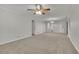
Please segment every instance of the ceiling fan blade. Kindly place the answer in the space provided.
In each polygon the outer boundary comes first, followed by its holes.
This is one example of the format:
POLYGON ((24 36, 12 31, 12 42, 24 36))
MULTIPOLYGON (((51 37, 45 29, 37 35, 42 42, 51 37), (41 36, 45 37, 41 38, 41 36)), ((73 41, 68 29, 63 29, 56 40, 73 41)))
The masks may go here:
POLYGON ((32 11, 34 9, 27 9, 28 11, 32 11))
POLYGON ((50 12, 50 8, 46 9, 44 10, 49 10, 50 12))

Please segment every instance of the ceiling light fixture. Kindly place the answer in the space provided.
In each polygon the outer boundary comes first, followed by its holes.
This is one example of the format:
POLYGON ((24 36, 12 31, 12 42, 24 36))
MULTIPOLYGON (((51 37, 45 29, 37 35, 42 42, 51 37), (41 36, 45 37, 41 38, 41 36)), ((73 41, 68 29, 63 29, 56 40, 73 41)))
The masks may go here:
POLYGON ((36 4, 34 9, 27 9, 27 10, 32 12, 34 14, 43 15, 47 14, 50 10, 50 8, 44 7, 44 6, 40 4, 36 4))

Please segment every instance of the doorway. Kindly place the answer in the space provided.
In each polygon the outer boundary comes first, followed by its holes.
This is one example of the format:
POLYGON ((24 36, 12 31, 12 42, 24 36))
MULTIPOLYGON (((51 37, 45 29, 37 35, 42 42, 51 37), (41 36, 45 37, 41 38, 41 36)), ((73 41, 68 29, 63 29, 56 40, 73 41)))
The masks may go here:
POLYGON ((50 21, 46 22, 47 24, 47 32, 51 32, 60 33, 64 33, 68 34, 68 21, 60 20, 56 21, 50 21))
POLYGON ((44 21, 38 21, 40 20, 36 21, 38 20, 32 20, 32 36, 40 34, 46 32, 45 23, 44 21))

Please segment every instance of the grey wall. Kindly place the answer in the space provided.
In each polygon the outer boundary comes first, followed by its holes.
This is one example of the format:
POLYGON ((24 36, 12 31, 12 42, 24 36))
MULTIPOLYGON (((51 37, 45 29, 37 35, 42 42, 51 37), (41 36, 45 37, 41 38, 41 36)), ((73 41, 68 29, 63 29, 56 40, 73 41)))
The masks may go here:
POLYGON ((26 17, 26 13, 22 11, 17 10, 8 8, 9 9, 5 8, 0 8, 0 44, 3 44, 7 42, 13 41, 23 38, 27 37, 26 38, 30 36, 31 36, 32 32, 31 34, 32 29, 31 31, 32 25, 31 21, 28 16, 28 14, 26 17))
POLYGON ((36 21, 35 24, 35 34, 40 34, 46 32, 45 23, 46 22, 40 21, 36 21))
POLYGON ((57 32, 58 34, 58 32, 62 33, 66 33, 66 24, 67 26, 65 19, 64 17, 64 20, 53 21, 55 22, 53 23, 51 23, 51 21, 47 23, 46 23, 47 25, 46 29, 47 27, 47 32, 57 32))
POLYGON ((54 30, 53 31, 55 32, 66 33, 66 22, 58 22, 54 24, 54 30))
POLYGON ((69 32, 70 39, 71 39, 74 45, 78 51, 79 53, 79 5, 73 5, 72 12, 70 17, 70 21, 69 32))

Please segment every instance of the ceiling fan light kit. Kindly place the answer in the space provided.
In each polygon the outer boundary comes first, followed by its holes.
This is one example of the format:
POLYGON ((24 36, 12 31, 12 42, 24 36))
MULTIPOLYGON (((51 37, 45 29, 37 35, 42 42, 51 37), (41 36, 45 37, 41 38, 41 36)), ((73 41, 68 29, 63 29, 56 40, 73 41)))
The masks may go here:
POLYGON ((32 12, 34 14, 39 15, 43 15, 47 14, 50 10, 50 8, 46 8, 40 4, 36 4, 34 9, 27 9, 27 10, 32 12))

